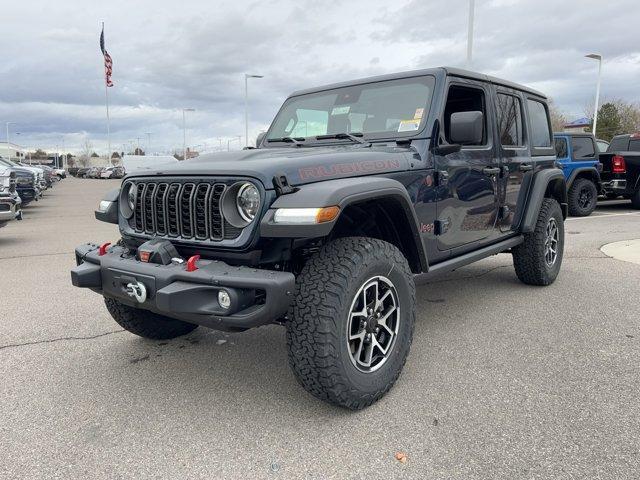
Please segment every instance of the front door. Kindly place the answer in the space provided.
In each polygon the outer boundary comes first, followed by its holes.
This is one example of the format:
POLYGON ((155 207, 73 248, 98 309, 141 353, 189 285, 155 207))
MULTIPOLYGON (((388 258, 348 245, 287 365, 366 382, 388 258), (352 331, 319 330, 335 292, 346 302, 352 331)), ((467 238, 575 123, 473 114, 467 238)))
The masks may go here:
POLYGON ((497 131, 497 142, 501 165, 501 174, 499 182, 499 192, 500 202, 499 221, 500 231, 505 232, 510 230, 516 214, 516 206, 524 206, 524 201, 518 202, 519 196, 527 194, 526 190, 521 192, 523 183, 529 185, 523 180, 533 175, 533 165, 526 141, 526 137, 524 129, 524 118, 523 101, 518 92, 502 87, 497 87, 495 100, 497 131))
POLYGON ((459 152, 436 157, 436 168, 441 191, 437 203, 437 216, 436 229, 439 250, 449 250, 467 245, 472 246, 494 235, 498 210, 497 186, 500 170, 495 148, 495 140, 493 134, 493 115, 489 108, 491 95, 490 86, 481 82, 457 79, 449 84, 446 104, 442 120, 443 129, 441 143, 453 143, 449 136, 450 117, 454 112, 481 111, 484 119, 483 140, 477 144, 463 145, 459 152))

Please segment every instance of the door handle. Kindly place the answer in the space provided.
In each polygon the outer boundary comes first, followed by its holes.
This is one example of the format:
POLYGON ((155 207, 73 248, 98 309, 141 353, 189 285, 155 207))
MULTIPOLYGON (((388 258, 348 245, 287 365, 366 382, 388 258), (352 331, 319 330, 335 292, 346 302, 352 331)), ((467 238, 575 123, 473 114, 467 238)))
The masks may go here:
POLYGON ((498 167, 486 167, 482 169, 482 172, 487 175, 496 175, 500 173, 500 168, 498 167))
POLYGON ((533 170, 533 165, 527 164, 520 164, 519 169, 521 172, 525 172, 533 170))

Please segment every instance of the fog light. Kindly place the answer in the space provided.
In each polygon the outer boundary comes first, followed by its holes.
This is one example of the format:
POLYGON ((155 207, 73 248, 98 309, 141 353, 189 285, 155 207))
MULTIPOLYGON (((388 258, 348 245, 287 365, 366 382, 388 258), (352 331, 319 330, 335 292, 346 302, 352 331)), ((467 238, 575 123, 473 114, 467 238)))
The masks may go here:
POLYGON ((225 309, 229 309, 231 305, 231 299, 228 292, 225 290, 220 290, 218 293, 218 301, 220 306, 225 309))

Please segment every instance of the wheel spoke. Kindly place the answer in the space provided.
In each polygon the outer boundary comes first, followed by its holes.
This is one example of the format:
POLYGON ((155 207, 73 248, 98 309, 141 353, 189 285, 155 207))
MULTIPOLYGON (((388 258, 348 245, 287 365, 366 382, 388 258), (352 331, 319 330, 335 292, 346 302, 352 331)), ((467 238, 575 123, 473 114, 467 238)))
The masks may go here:
POLYGON ((384 328, 392 336, 395 332, 388 326, 387 321, 392 314, 396 311, 397 307, 394 306, 386 312, 378 321, 378 325, 384 328))
POLYGON ((387 355, 386 354, 389 348, 390 342, 388 342, 388 344, 386 348, 383 347, 378 340, 374 337, 372 337, 372 343, 373 347, 372 348, 374 347, 379 349, 383 355, 387 355))
POLYGON ((374 345, 372 341, 371 343, 367 344, 364 355, 365 357, 364 362, 363 360, 362 364, 367 367, 370 367, 372 362, 373 356, 373 351, 374 345))
POLYGON ((366 333, 364 329, 362 329, 362 330, 355 334, 351 334, 349 337, 349 340, 352 341, 356 339, 364 340, 364 337, 366 333))
POLYGON ((382 296, 381 298, 377 299, 376 304, 376 309, 377 309, 384 304, 384 302, 387 298, 388 297, 392 295, 392 294, 391 290, 387 290, 382 296))

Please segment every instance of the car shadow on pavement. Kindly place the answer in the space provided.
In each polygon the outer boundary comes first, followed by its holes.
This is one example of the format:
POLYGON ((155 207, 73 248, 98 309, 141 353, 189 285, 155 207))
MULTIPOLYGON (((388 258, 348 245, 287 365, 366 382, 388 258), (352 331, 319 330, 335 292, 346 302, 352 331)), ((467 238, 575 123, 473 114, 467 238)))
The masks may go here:
MULTIPOLYGON (((158 399, 172 398, 200 408, 199 402, 222 405, 236 405, 242 401, 242 408, 270 408, 275 405, 296 405, 295 410, 305 415, 312 411, 333 416, 347 414, 346 410, 334 408, 312 397, 298 385, 288 366, 284 327, 272 325, 240 333, 228 333, 201 328, 185 336, 171 340, 145 340, 126 332, 112 335, 100 354, 88 361, 94 365, 86 365, 87 371, 102 371, 108 377, 116 376, 117 380, 108 385, 94 385, 92 389, 109 389, 109 394, 119 398, 147 398, 154 402, 158 399)), ((417 287, 417 315, 414 345, 432 342, 433 337, 442 337, 449 327, 445 322, 471 318, 477 306, 467 295, 464 299, 453 292, 467 290, 490 304, 489 293, 503 287, 497 284, 519 284, 509 265, 498 265, 494 262, 488 265, 476 264, 417 287)), ((409 367, 399 382, 410 381, 411 369, 409 367)), ((429 359, 409 359, 408 366, 414 361, 417 366, 429 359)), ((163 404, 162 400, 157 403, 158 409, 163 404)))

